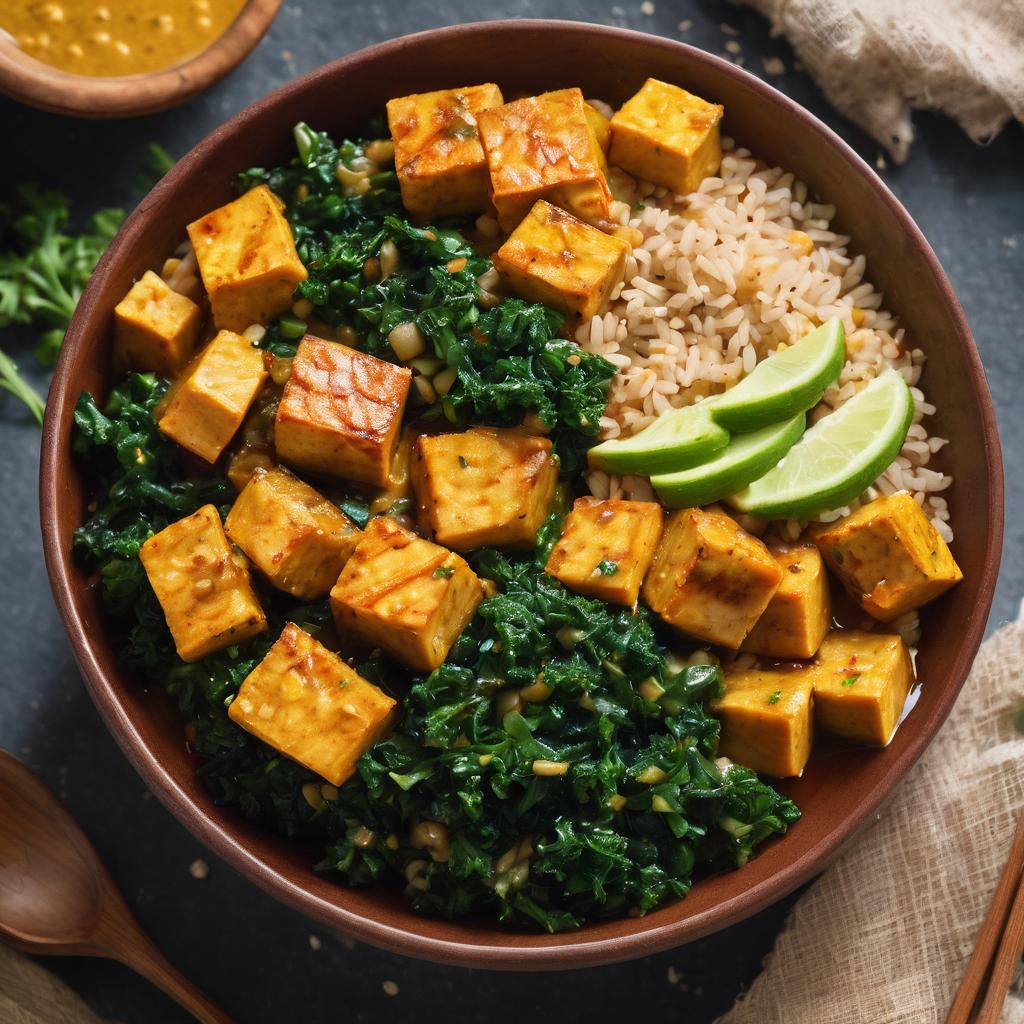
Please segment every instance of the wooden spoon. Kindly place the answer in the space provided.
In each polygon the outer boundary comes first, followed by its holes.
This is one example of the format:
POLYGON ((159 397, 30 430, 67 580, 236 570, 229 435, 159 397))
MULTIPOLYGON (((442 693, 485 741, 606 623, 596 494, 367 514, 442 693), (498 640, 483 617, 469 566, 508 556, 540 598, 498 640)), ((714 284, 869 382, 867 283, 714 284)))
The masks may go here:
POLYGON ((232 1024, 231 1019, 211 1002, 163 957, 135 920, 93 847, 63 805, 26 767, 0 749, 0 936, 20 951, 32 954, 106 957, 125 964, 164 991, 203 1024, 232 1024))

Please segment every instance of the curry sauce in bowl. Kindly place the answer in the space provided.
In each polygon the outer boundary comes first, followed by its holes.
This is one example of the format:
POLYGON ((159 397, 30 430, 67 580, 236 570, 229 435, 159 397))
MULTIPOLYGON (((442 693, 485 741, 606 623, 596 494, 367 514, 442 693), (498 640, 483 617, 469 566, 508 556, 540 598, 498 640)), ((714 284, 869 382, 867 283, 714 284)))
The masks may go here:
POLYGON ((0 91, 30 105, 60 113, 89 117, 138 116, 182 103, 218 80, 246 57, 267 30, 280 5, 280 0, 137 0, 0 0, 0 91))
POLYGON ((242 8, 245 0, 230 0, 212 5, 211 0, 139 0, 130 4, 89 0, 39 0, 26 5, 22 0, 1 0, 0 5, 0 26, 26 54, 44 63, 69 73, 100 77, 140 74, 164 70, 204 51, 223 34, 242 8))

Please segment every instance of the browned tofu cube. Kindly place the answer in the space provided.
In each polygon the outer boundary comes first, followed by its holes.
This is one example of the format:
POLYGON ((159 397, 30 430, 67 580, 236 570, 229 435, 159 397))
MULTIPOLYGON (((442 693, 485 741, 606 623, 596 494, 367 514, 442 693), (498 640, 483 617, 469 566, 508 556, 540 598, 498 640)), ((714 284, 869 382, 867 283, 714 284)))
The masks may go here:
POLYGON ((264 185, 259 185, 232 202, 209 213, 187 226, 205 288, 209 298, 214 322, 218 328, 241 332, 254 323, 265 324, 291 306, 295 289, 308 275, 296 251, 290 227, 283 213, 283 203, 264 185))
POLYGON ((281 466, 268 471, 258 470, 238 497, 225 522, 226 532, 274 586, 299 598, 310 600, 328 593, 359 540, 360 532, 348 517, 318 492, 281 466))
POLYGON ((669 624, 701 640, 736 650, 768 605, 782 580, 782 569, 763 543, 744 530, 732 519, 720 511, 699 509, 682 509, 670 514, 643 589, 643 595, 650 608, 669 624))
POLYGON ((821 646, 814 666, 808 670, 814 685, 816 722, 822 729, 867 744, 883 746, 889 742, 899 721, 914 679, 914 671, 909 651, 900 636, 850 630, 832 630, 821 646))
POLYGON ((388 516, 371 518, 356 549, 347 562, 331 594, 332 611, 338 628, 381 648, 402 663, 416 670, 431 671, 444 661, 451 646, 473 616, 483 596, 483 585, 463 558, 405 529, 388 516))
POLYGON ((172 524, 148 539, 140 549, 140 559, 163 610, 179 656, 186 662, 196 661, 213 652, 248 639, 266 629, 266 618, 255 594, 243 559, 232 551, 216 508, 211 504, 172 524))
POLYGON ((581 91, 576 87, 518 100, 480 112, 478 122, 490 173, 492 201, 503 229, 511 232, 537 200, 543 198, 590 223, 603 224, 608 221, 611 196, 602 170, 600 149, 588 120, 581 91))
POLYGON ((412 371, 336 343, 307 335, 300 343, 276 416, 275 441, 278 457, 289 465, 313 473, 340 477, 380 486, 386 485, 410 385, 412 371))
POLYGON ((462 551, 491 546, 503 548, 531 548, 537 532, 548 514, 557 482, 558 471, 550 440, 513 429, 477 427, 461 433, 420 436, 413 451, 412 482, 416 496, 420 529, 441 544, 462 551))
POLYGON ((200 308, 187 297, 174 291, 155 273, 147 271, 132 287, 115 309, 115 362, 123 368, 156 373, 165 377, 174 377, 189 361, 193 354, 201 322, 200 308))
POLYGON ((743 643, 741 650, 773 658, 790 659, 808 659, 814 656, 828 631, 831 617, 831 604, 827 574, 819 551, 812 545, 801 545, 772 551, 782 570, 782 581, 765 610, 743 643))
POLYGON ((584 113, 598 147, 606 155, 610 145, 610 119, 589 103, 585 101, 584 108, 584 113))
POLYGON ((719 129, 724 107, 709 103, 679 87, 650 78, 638 92, 611 119, 610 162, 636 176, 671 189, 679 195, 697 191, 702 180, 718 171, 722 156, 719 129))
POLYGON ((721 720, 721 734, 718 752, 733 761, 760 773, 782 778, 800 775, 809 757, 812 746, 814 690, 806 669, 788 670, 750 670, 725 673, 725 694, 709 703, 709 711, 721 720))
POLYGON ((339 787, 355 772, 358 760, 393 726, 397 702, 359 675, 338 656, 294 624, 289 622, 259 665, 245 679, 227 712, 234 722, 270 746, 339 787))
POLYGON ((243 444, 243 445, 231 455, 227 470, 228 480, 237 492, 241 492, 249 482, 257 470, 268 470, 273 468, 276 464, 272 445, 259 441, 243 444))
POLYGON ((537 202, 493 257, 493 262, 509 291, 528 300, 547 304, 568 314, 590 318, 605 305, 613 289, 621 280, 630 248, 627 242, 588 225, 542 199, 537 202))
POLYGON ((215 462, 237 431, 267 377, 263 352, 255 348, 244 337, 225 330, 218 333, 189 366, 169 394, 158 420, 159 429, 180 445, 210 463, 215 462))
POLYGON ((658 503, 620 500, 601 500, 591 497, 581 497, 575 501, 572 510, 566 518, 561 536, 551 551, 545 570, 570 588, 587 596, 630 607, 636 605, 642 581, 651 563, 662 530, 663 512, 658 503))
POLYGON ((881 497, 815 534, 814 538, 829 566, 853 597, 874 618, 886 623, 935 599, 964 577, 945 542, 908 492, 899 493, 881 497))
POLYGON ((388 123, 395 149, 395 164, 404 206, 412 216, 422 221, 482 211, 488 207, 490 182, 487 165, 477 126, 477 116, 481 110, 502 105, 504 99, 497 85, 487 84, 406 96, 387 102, 388 123))

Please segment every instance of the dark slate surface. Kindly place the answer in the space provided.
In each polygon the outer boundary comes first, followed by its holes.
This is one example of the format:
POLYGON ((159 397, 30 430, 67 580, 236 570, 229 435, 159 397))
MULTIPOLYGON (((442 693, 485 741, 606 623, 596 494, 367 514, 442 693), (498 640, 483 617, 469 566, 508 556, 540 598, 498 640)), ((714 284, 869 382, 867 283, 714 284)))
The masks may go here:
MULTIPOLYGON (((360 946, 352 949, 258 891, 206 853, 146 791, 105 730, 84 691, 47 589, 37 526, 36 471, 40 435, 19 407, 0 392, 0 566, 0 745, 22 757, 61 795, 91 835, 142 922, 170 957, 245 1023, 387 1019, 396 1022, 433 1020, 453 1011, 463 1019, 505 1024, 551 1007, 571 1019, 671 1018, 696 1024, 712 1021, 753 978, 787 912, 785 902, 726 932, 678 950, 621 966, 564 975, 505 975, 423 965, 360 946), (192 879, 188 866, 199 856, 211 863, 208 878, 192 879), (399 986, 394 997, 384 991, 385 980, 399 986)), ((657 0, 656 6, 601 0, 518 0, 503 7, 459 0, 309 0, 286 3, 271 31, 245 65, 196 102, 159 116, 117 123, 73 122, 0 102, 5 141, 0 197, 26 177, 67 189, 81 214, 100 204, 132 204, 132 185, 146 141, 157 140, 179 156, 225 118, 288 79, 349 51, 405 32, 492 16, 561 17, 624 25, 686 40, 716 53, 725 53, 723 23, 734 26, 746 66, 763 75, 762 57, 780 56, 788 71, 771 81, 826 120, 874 163, 878 147, 828 109, 813 83, 795 69, 793 55, 756 15, 715 0, 657 0)), ((937 116, 918 116, 919 137, 907 166, 881 172, 932 241, 964 304, 988 369, 999 412, 1009 470, 1007 552, 991 626, 1014 615, 1024 588, 1024 565, 1018 552, 1024 519, 1018 512, 1024 408, 1017 399, 1021 370, 1024 267, 1024 132, 1016 125, 985 150, 971 145, 954 125, 937 116)), ((85 961, 50 963, 103 1016, 148 1024, 183 1021, 186 1017, 147 985, 118 966, 85 961)), ((33 371, 27 341, 7 336, 2 341, 42 387, 46 380, 33 371)))

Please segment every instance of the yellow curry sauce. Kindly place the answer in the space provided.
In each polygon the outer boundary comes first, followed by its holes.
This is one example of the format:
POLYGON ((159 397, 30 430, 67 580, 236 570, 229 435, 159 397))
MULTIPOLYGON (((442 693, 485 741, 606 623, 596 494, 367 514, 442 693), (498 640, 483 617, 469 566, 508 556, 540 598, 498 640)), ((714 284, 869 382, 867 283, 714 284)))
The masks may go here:
POLYGON ((228 28, 246 0, 0 0, 0 28, 10 35, 21 49, 37 60, 69 72, 93 76, 118 76, 160 70, 171 66, 204 50, 228 28))

